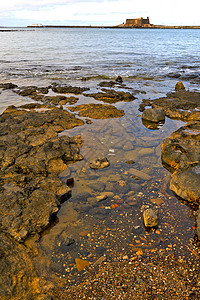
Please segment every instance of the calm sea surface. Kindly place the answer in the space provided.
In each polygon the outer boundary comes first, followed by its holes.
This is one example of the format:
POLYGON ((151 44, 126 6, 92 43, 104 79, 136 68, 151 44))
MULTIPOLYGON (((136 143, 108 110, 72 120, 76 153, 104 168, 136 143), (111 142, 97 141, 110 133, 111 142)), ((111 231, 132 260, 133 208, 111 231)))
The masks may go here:
POLYGON ((41 29, 24 29, 24 31, 0 32, 0 68, 1 78, 27 78, 40 77, 44 78, 52 76, 64 76, 67 78, 79 78, 83 76, 114 76, 119 75, 127 77, 142 77, 165 78, 166 76, 181 75, 185 77, 192 76, 199 79, 200 69, 200 30, 169 30, 165 29, 161 30, 139 29, 101 29, 53 28, 43 28, 41 29))
MULTIPOLYGON (((69 176, 75 178, 71 199, 63 204, 58 214, 57 224, 48 230, 40 240, 41 251, 46 259, 38 260, 38 267, 43 273, 42 261, 49 275, 52 271, 61 278, 76 278, 75 259, 81 257, 93 264, 99 257, 104 256, 111 261, 117 257, 134 256, 134 249, 129 247, 137 241, 141 242, 145 240, 152 250, 171 252, 178 256, 183 255, 188 257, 192 255, 188 246, 192 248, 195 232, 195 213, 175 197, 168 188, 171 174, 161 165, 161 142, 185 123, 166 118, 165 124, 153 131, 142 124, 141 115, 138 109, 142 99, 154 99, 165 95, 173 90, 177 81, 181 79, 189 90, 200 90, 200 30, 186 30, 114 29, 99 29, 53 28, 21 29, 14 31, 0 31, 0 83, 11 82, 21 86, 28 85, 47 86, 52 82, 88 87, 93 91, 101 89, 97 84, 104 79, 114 79, 119 75, 123 77, 125 91, 134 92, 137 99, 129 103, 120 102, 115 104, 116 107, 125 111, 125 116, 118 119, 92 120, 92 124, 85 124, 61 134, 76 135, 81 133, 84 143, 81 152, 84 157, 83 161, 70 165, 63 177, 69 176), (147 234, 144 229, 142 213, 146 207, 156 207, 159 211, 159 225, 157 233, 147 234), (109 168, 96 172, 89 169, 89 161, 99 155, 108 157, 111 164, 109 168), (147 174, 152 178, 148 181, 137 180, 130 176, 132 167, 147 174), (95 199, 103 191, 113 192, 114 198, 99 203, 95 199), (59 247, 66 241, 66 237, 74 238, 75 242, 72 246, 59 247), (134 165, 127 164, 126 160, 134 160, 134 165), (88 81, 81 81, 82 77, 87 77, 88 81), (129 199, 133 194, 135 199, 129 199)), ((0 90, 0 113, 10 104, 19 105, 33 100, 18 95, 9 90, 0 90)), ((94 99, 80 94, 78 104, 94 102, 94 99)), ((148 250, 140 246, 145 254, 148 250)))

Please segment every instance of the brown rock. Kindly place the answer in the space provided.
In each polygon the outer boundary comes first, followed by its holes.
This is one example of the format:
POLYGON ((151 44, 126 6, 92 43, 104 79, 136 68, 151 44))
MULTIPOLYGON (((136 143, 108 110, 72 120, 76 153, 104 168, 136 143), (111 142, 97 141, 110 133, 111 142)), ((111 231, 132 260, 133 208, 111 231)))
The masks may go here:
POLYGON ((148 209, 146 209, 143 213, 143 218, 145 227, 156 227, 158 224, 158 211, 150 208, 148 209))
POLYGON ((87 117, 95 119, 99 119, 116 118, 122 117, 124 115, 124 111, 122 110, 117 109, 116 107, 112 105, 100 104, 82 104, 84 105, 79 105, 75 107, 68 107, 69 110, 74 112, 75 111, 79 111, 79 116, 83 117, 87 117))
POLYGON ((99 158, 92 160, 90 163, 90 168, 94 169, 98 169, 107 168, 110 164, 107 159, 108 158, 99 158))
POLYGON ((170 189, 179 196, 184 199, 190 202, 192 202, 200 204, 200 166, 196 166, 196 167, 191 168, 184 171, 179 170, 172 175, 172 178, 170 184, 170 189))
POLYGON ((77 258, 76 257, 75 261, 77 269, 79 272, 81 271, 85 268, 89 266, 89 262, 86 260, 81 259, 77 258))
POLYGON ((177 84, 175 86, 175 90, 185 90, 185 88, 182 82, 183 81, 181 81, 177 82, 177 84))
POLYGON ((142 118, 149 121, 153 122, 157 122, 165 120, 165 111, 161 108, 151 108, 144 110, 144 111, 142 115, 142 118))

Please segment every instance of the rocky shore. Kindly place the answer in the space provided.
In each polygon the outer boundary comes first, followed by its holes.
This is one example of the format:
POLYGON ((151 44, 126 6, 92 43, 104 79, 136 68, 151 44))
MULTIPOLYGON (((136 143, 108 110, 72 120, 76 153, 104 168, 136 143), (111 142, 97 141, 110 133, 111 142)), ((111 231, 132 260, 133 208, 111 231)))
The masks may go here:
MULTIPOLYGON (((139 215, 141 205, 144 218, 133 227, 136 232, 145 226, 148 231, 156 233, 154 237, 143 236, 136 238, 136 244, 129 243, 131 253, 119 254, 119 259, 111 261, 105 254, 106 245, 99 247, 99 259, 96 258, 95 263, 90 262, 91 254, 73 257, 73 261, 69 268, 73 269, 74 260, 78 273, 82 276, 80 281, 69 280, 60 276, 61 261, 63 269, 65 255, 70 256, 76 244, 75 238, 67 236, 67 230, 62 230, 60 236, 55 238, 56 245, 49 245, 49 251, 53 257, 57 250, 59 259, 54 264, 54 274, 49 275, 52 266, 49 260, 50 269, 41 271, 38 265, 37 258, 42 260, 41 249, 38 245, 45 231, 58 221, 57 215, 62 203, 71 197, 71 187, 74 183, 74 178, 70 176, 69 166, 76 162, 81 162, 84 158, 80 151, 84 141, 80 135, 71 137, 67 135, 67 130, 80 126, 89 126, 94 120, 101 119, 122 118, 125 114, 124 110, 116 108, 115 104, 122 102, 133 102, 136 98, 131 92, 119 90, 125 87, 122 78, 118 77, 115 81, 104 81, 99 84, 101 90, 91 94, 89 88, 75 87, 54 83, 46 87, 27 86, 21 87, 11 83, 1 84, 0 89, 9 89, 23 97, 28 97, 35 102, 18 107, 9 106, 0 117, 0 231, 0 268, 1 276, 0 299, 118 299, 150 299, 167 297, 167 299, 197 299, 200 289, 199 264, 199 250, 193 250, 196 260, 194 261, 174 256, 171 245, 163 251, 164 239, 156 240, 159 235, 159 205, 164 205, 164 191, 163 200, 149 197, 156 206, 156 210, 149 208, 144 199, 143 205, 139 204, 143 196, 141 189, 151 192, 150 184, 151 176, 146 172, 133 168, 134 161, 132 157, 126 161, 127 170, 122 172, 123 176, 117 174, 105 173, 103 182, 96 182, 97 173, 110 167, 110 161, 104 157, 97 157, 89 162, 88 170, 81 169, 83 175, 88 173, 91 178, 89 187, 83 186, 84 192, 76 204, 67 201, 68 216, 63 217, 70 231, 86 222, 89 230, 79 230, 79 237, 92 248, 96 248, 91 232, 93 218, 95 217, 97 228, 107 215, 114 224, 117 220, 127 228, 133 221, 127 216, 130 210, 139 215), (76 105, 80 95, 94 99, 95 103, 76 105), (99 194, 95 197, 88 192, 93 189, 99 194), (88 222, 81 215, 89 212, 88 222)), ((180 81, 173 92, 169 93, 166 97, 153 100, 144 100, 140 106, 143 123, 147 128, 156 129, 158 125, 164 124, 166 118, 181 120, 187 123, 163 140, 161 155, 163 166, 171 172, 170 188, 179 198, 194 206, 196 219, 196 244, 198 248, 200 237, 200 215, 199 211, 200 199, 200 93, 187 91, 180 81)), ((147 152, 140 150, 140 156, 156 153, 148 148, 147 152)), ((121 232, 116 229, 117 234, 124 236, 121 232)), ((80 254, 82 250, 81 242, 79 248, 80 254)), ((117 236, 120 242, 122 237, 117 236)), ((163 224, 163 230, 167 227, 163 224)))

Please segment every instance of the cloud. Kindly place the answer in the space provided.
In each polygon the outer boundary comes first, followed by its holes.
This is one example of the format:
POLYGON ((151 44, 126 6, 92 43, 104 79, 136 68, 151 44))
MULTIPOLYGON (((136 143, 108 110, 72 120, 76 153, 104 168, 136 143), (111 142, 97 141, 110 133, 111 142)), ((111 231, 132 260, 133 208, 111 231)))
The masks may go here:
MULTIPOLYGON (((97 22, 106 21, 116 21, 121 19, 123 14, 127 16, 131 15, 130 12, 130 6, 122 6, 122 1, 115 1, 115 5, 113 5, 113 1, 106 0, 97 2, 98 1, 92 1, 88 0, 86 1, 75 1, 56 6, 52 5, 46 7, 44 6, 39 9, 29 10, 29 8, 24 9, 15 11, 13 14, 14 17, 19 19, 34 20, 41 20, 41 22, 46 20, 57 21, 63 20, 64 21, 77 20, 88 21, 88 20, 97 22)), ((44 2, 50 0, 43 0, 44 2)), ((129 1, 123 1, 124 3, 129 1)))

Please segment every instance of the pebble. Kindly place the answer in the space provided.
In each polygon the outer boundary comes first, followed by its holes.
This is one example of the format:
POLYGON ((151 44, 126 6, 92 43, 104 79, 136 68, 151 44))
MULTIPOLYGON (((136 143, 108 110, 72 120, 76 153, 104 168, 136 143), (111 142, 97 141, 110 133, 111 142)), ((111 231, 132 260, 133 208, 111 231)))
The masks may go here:
POLYGON ((85 268, 89 266, 89 262, 87 260, 79 259, 81 258, 76 258, 75 260, 76 266, 78 271, 81 271, 85 268))

